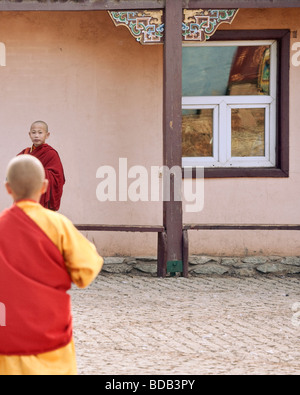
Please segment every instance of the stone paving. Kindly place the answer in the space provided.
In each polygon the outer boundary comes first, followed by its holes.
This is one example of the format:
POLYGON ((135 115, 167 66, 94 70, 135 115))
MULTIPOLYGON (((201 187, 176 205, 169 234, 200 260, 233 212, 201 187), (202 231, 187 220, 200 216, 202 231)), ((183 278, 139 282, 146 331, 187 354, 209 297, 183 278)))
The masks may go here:
POLYGON ((279 375, 286 374, 295 375, 300 373, 300 277, 251 277, 243 278, 225 277, 168 278, 164 279, 127 275, 105 275, 101 274, 89 288, 82 290, 72 288, 71 292, 73 303, 74 329, 79 374, 84 375, 209 375, 258 374, 279 375))

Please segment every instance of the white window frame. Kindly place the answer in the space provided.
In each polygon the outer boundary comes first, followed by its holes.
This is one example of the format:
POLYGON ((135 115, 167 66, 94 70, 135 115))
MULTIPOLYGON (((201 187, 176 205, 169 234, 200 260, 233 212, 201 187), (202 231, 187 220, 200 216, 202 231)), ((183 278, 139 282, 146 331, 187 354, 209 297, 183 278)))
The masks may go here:
MULTIPOLYGON (((271 50, 270 66, 270 95, 226 96, 215 96, 183 97, 182 102, 182 110, 194 109, 198 110, 205 109, 213 109, 213 157, 183 157, 182 164, 184 168, 196 167, 221 168, 274 167, 276 166, 276 137, 277 133, 276 126, 277 100, 277 41, 271 40, 262 40, 248 41, 244 40, 242 41, 224 41, 208 42, 198 45, 213 46, 256 46, 269 45, 271 50), (265 108, 266 112, 265 121, 265 155, 260 157, 231 157, 231 110, 240 108, 265 108)), ((194 42, 183 45, 186 46, 195 46, 194 42)))

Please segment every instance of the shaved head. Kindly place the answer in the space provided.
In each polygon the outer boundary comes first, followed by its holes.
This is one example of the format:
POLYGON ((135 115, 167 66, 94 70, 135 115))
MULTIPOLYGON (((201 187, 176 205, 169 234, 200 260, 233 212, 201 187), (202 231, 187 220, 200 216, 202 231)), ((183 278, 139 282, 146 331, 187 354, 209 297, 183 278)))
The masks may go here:
POLYGON ((42 126, 48 134, 49 129, 48 126, 48 124, 46 122, 42 121, 35 121, 31 126, 30 130, 31 129, 32 129, 39 124, 42 125, 42 126))
POLYGON ((46 141, 50 136, 47 123, 43 121, 35 121, 31 126, 29 133, 30 138, 34 146, 37 148, 44 144, 45 144, 46 141))
POLYGON ((43 166, 40 161, 36 158, 29 155, 23 155, 15 158, 9 163, 7 171, 7 181, 17 200, 30 199, 37 193, 42 189, 45 178, 45 171, 43 166))

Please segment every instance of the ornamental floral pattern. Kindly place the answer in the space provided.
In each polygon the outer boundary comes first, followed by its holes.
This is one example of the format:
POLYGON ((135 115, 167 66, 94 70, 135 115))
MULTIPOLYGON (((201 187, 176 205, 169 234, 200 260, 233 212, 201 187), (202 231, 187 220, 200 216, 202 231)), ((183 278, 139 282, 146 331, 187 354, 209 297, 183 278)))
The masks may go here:
MULTIPOLYGON (((164 42, 164 30, 163 11, 149 11, 146 10, 142 11, 127 11, 109 12, 109 14, 116 26, 124 26, 129 29, 133 37, 142 44, 159 44, 164 42)), ((237 9, 222 10, 218 9, 211 9, 189 10, 185 9, 183 12, 183 20, 182 27, 183 41, 191 41, 204 42, 213 36, 213 35, 222 23, 227 23, 231 24, 235 18, 239 10, 237 9)))
POLYGON ((163 15, 163 11, 131 11, 109 12, 110 15, 113 21, 116 26, 123 26, 127 27, 135 39, 142 44, 154 44, 163 43, 164 34, 164 25, 162 21, 163 15))
POLYGON ((238 12, 238 9, 222 10, 189 10, 185 9, 183 13, 183 41, 197 41, 204 42, 212 37, 222 23, 227 23, 231 24, 235 18, 238 12))

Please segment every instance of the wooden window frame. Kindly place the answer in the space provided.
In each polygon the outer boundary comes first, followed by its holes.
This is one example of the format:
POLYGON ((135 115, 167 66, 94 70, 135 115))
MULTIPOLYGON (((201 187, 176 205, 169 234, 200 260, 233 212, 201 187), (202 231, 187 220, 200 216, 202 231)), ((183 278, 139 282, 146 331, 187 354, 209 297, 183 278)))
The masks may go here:
MULTIPOLYGON (((276 163, 275 167, 254 167, 256 168, 246 167, 242 168, 236 167, 231 167, 205 168, 204 174, 206 178, 224 178, 247 177, 257 177, 284 178, 289 177, 289 95, 290 73, 290 30, 248 30, 230 31, 225 30, 216 32, 210 41, 234 41, 243 40, 247 41, 252 40, 277 40, 277 71, 278 75, 277 92, 276 136, 276 163)), ((190 175, 194 179, 197 175, 196 168, 192 168, 190 175)))

